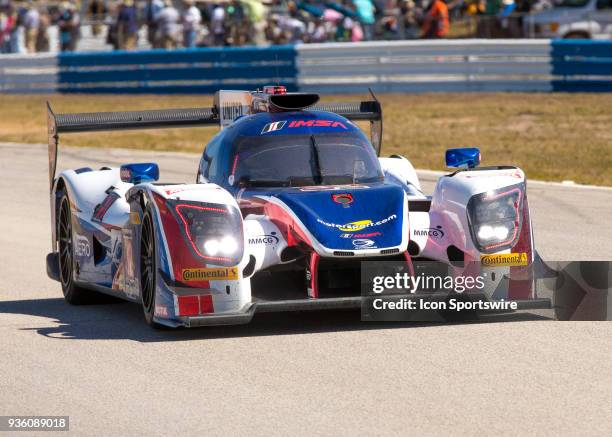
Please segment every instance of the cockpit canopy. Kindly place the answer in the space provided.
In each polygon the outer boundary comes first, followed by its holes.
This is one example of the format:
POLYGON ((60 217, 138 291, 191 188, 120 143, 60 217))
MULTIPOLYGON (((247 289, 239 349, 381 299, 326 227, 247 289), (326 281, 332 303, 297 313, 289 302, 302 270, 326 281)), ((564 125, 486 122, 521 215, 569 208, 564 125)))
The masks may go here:
POLYGON ((361 183, 381 180, 383 175, 373 148, 362 133, 357 130, 347 132, 334 132, 293 135, 278 135, 266 138, 249 136, 240 136, 235 143, 231 157, 232 171, 230 179, 232 185, 245 186, 304 186, 361 183))
POLYGON ((199 171, 206 179, 230 189, 249 187, 273 187, 329 185, 376 182, 383 179, 383 174, 374 148, 360 128, 344 117, 325 111, 295 111, 297 112, 274 113, 263 112, 239 118, 229 127, 223 131, 206 147, 199 171))

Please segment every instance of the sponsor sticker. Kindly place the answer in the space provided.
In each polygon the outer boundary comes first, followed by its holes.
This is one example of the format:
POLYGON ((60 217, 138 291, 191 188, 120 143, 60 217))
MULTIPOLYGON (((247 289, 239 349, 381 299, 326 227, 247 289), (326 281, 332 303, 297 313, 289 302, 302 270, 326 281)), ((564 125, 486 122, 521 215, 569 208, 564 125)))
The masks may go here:
POLYGON ((128 182, 130 181, 132 176, 132 170, 126 167, 127 168, 121 168, 120 171, 120 177, 123 182, 128 182))
POLYGON ((507 266, 528 266, 528 258, 527 253, 510 253, 508 254, 501 254, 485 255, 481 255, 481 264, 488 267, 507 266))
POLYGON ((352 243, 356 250, 357 249, 361 249, 376 248, 375 243, 373 240, 367 239, 356 239, 352 240, 352 243))
POLYGON ((341 238, 370 238, 382 235, 382 233, 380 232, 372 232, 368 233, 364 233, 356 234, 345 233, 340 235, 341 238))
POLYGON ((156 304, 154 310, 154 315, 160 317, 169 317, 169 314, 168 307, 165 305, 156 304))
POLYGON ((272 122, 265 125, 261 132, 261 134, 265 134, 270 132, 277 131, 283 129, 283 128, 287 122, 288 121, 275 121, 277 122, 272 122))
POLYGON ((279 239, 276 235, 276 232, 272 232, 269 234, 265 234, 252 237, 248 239, 248 243, 252 245, 275 245, 279 243, 279 239))
POLYGON ((80 235, 77 235, 76 240, 75 248, 75 252, 76 256, 83 257, 88 257, 91 255, 91 251, 90 246, 88 239, 84 236, 80 235))
POLYGON ((414 229, 413 231, 413 235, 417 236, 421 236, 430 237, 438 239, 443 238, 445 233, 444 232, 441 225, 438 225, 438 226, 430 228, 418 229, 414 229))
POLYGON ((361 231, 367 228, 381 225, 396 219, 397 215, 393 214, 388 217, 384 219, 374 222, 369 219, 356 221, 344 224, 338 224, 326 222, 318 218, 317 221, 325 226, 330 227, 336 228, 344 232, 356 232, 361 231))
POLYGON ((294 120, 289 124, 288 128, 311 127, 330 127, 334 128, 339 127, 345 130, 348 129, 345 124, 339 121, 323 120, 294 120))
POLYGON ((332 194, 332 200, 336 203, 340 204, 344 207, 349 207, 350 204, 353 203, 354 199, 351 193, 342 193, 340 194, 332 194))
POLYGON ((222 268, 199 268, 183 269, 182 272, 183 281, 187 282, 217 280, 238 280, 238 267, 224 267, 222 268))
POLYGON ((138 212, 130 212, 130 223, 136 225, 140 225, 141 223, 141 221, 140 216, 138 212))
MULTIPOLYGON (((249 109, 250 103, 248 104, 243 101, 222 101, 221 104, 221 123, 223 127, 229 126, 234 120, 241 116, 249 113, 249 109)), ((232 98, 242 97, 240 96, 234 95, 232 98)), ((230 90, 229 93, 233 93, 230 90)), ((225 92, 226 95, 229 92, 225 92)))

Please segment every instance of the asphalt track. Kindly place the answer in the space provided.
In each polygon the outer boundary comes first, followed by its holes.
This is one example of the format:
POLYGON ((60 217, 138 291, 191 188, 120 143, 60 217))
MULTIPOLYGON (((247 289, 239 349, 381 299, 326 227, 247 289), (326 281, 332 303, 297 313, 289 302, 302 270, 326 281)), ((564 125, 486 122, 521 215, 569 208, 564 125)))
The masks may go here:
MULTIPOLYGON (((74 308, 62 302, 60 286, 46 277, 43 258, 50 248, 47 155, 43 145, 0 144, 0 411, 0 415, 70 415, 71 432, 80 435, 157 435, 180 434, 221 435, 426 435, 457 434, 612 435, 612 325, 608 322, 551 322, 545 312, 490 316, 478 323, 440 325, 424 324, 360 324, 358 313, 344 312, 256 316, 252 325, 156 332, 145 326, 139 306, 132 304, 108 304, 74 308)), ((612 190, 530 182, 529 194, 538 248, 544 260, 612 260, 612 190)), ((60 167, 115 165, 123 162, 153 160, 159 162, 163 181, 193 181, 197 159, 194 155, 113 150, 64 149, 60 167)), ((431 189, 435 174, 423 172, 425 190, 431 189)))

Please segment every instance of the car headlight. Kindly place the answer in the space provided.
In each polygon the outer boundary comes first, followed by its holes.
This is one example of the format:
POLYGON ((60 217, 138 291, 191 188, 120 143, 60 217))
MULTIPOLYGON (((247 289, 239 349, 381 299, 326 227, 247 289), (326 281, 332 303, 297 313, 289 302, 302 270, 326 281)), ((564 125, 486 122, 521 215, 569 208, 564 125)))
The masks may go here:
POLYGON ((168 199, 167 201, 179 224, 184 238, 195 255, 212 264, 225 265, 234 265, 239 263, 243 254, 242 222, 240 213, 237 208, 226 205, 168 199))
POLYGON ((234 254, 238 248, 238 243, 233 237, 229 236, 224 237, 219 239, 212 238, 204 241, 203 245, 203 249, 208 253, 213 256, 218 255, 216 254, 230 255, 234 254))
POLYGON ((471 235, 475 246, 483 253, 495 252, 513 247, 519 238, 522 221, 522 214, 524 191, 524 184, 516 185, 472 196, 468 202, 467 211, 471 235))

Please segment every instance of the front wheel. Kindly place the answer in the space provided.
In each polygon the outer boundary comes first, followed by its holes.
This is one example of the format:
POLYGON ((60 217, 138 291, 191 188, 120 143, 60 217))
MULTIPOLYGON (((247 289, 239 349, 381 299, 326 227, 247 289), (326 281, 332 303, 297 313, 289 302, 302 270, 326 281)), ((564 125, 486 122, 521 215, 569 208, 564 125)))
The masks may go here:
POLYGON ((156 262, 155 239, 153 224, 153 220, 149 211, 147 211, 144 216, 142 222, 140 245, 140 290, 143 309, 146 323, 155 328, 160 328, 161 326, 154 322, 155 298, 156 290, 156 262))

